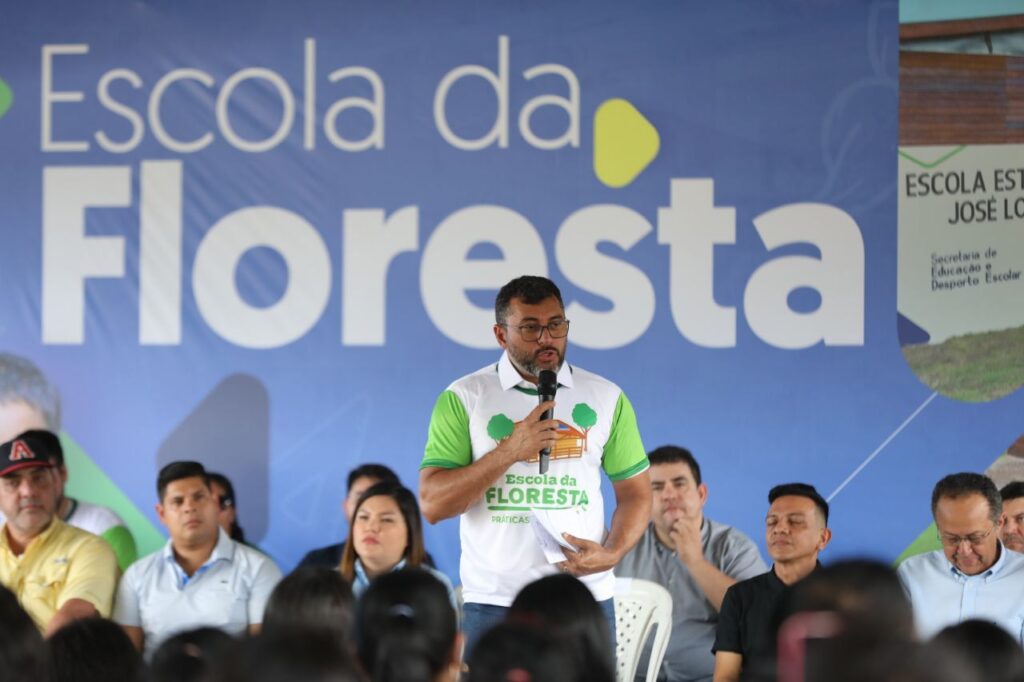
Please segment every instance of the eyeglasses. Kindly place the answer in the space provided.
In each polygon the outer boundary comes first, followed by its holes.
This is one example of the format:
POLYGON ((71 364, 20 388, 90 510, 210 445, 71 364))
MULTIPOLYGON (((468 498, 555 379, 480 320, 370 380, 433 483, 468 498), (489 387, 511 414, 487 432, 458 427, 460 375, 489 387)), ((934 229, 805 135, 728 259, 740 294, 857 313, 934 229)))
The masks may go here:
MULTIPOLYGON (((530 342, 539 340, 544 330, 546 330, 551 338, 562 338, 567 336, 569 329, 570 320, 562 320, 551 321, 546 325, 542 325, 535 323, 528 323, 514 327, 524 341, 530 342)), ((501 326, 508 328, 508 325, 503 323, 501 326)))
POLYGON ((962 543, 966 542, 972 546, 976 546, 982 543, 995 529, 994 526, 986 532, 977 532, 962 536, 939 533, 939 538, 947 547, 959 547, 962 543))

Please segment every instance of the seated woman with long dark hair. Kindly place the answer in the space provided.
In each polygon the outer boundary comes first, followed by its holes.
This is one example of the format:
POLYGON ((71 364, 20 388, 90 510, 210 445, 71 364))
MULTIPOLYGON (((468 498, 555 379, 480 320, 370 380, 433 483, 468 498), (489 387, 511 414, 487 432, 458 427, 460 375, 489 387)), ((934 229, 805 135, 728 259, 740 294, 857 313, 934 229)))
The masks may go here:
POLYGON ((350 521, 350 533, 342 554, 339 570, 343 577, 351 583, 353 594, 358 598, 376 577, 404 568, 420 568, 434 575, 448 590, 452 603, 455 603, 451 583, 445 575, 426 564, 420 512, 415 495, 402 485, 391 482, 381 482, 367 489, 359 498, 350 521))

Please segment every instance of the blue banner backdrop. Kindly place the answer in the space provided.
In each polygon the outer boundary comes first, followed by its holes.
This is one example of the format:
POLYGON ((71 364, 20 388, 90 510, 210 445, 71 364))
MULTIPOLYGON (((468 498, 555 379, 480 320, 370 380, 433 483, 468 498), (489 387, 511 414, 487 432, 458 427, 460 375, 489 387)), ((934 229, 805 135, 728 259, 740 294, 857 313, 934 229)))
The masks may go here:
MULTIPOLYGON (((385 461, 414 488, 432 402, 450 381, 498 358, 490 329, 495 289, 518 273, 548 274, 562 286, 572 326, 569 360, 620 383, 635 405, 645 444, 684 443, 699 457, 711 492, 707 513, 762 540, 768 486, 790 480, 806 480, 834 498, 832 556, 866 553, 891 560, 928 524, 930 487, 945 472, 985 469, 1024 429, 1022 391, 986 404, 966 404, 935 395, 915 378, 901 356, 896 327, 897 5, 890 2, 543 3, 413 2, 56 2, 8 7, 0 31, 0 80, 8 93, 0 120, 0 213, 5 295, 0 298, 0 349, 33 359, 62 391, 65 433, 153 524, 155 471, 171 459, 198 458, 236 479, 242 526, 287 569, 309 548, 334 542, 347 533, 340 507, 346 472, 361 461, 385 461)), ((457 576, 458 538, 455 521, 428 528, 426 542, 442 569, 457 576)))

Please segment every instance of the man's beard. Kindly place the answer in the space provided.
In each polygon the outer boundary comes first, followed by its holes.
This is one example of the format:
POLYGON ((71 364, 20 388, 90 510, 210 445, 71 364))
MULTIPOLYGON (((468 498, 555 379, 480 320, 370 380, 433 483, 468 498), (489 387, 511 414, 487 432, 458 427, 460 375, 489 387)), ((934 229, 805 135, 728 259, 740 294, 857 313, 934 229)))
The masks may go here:
POLYGON ((543 347, 529 354, 521 354, 509 348, 509 355, 515 367, 522 373, 535 377, 539 377, 539 373, 544 370, 549 370, 558 372, 564 361, 564 357, 560 351, 554 347, 543 347), (538 355, 545 351, 552 351, 557 354, 558 360, 555 367, 541 366, 536 359, 538 355))

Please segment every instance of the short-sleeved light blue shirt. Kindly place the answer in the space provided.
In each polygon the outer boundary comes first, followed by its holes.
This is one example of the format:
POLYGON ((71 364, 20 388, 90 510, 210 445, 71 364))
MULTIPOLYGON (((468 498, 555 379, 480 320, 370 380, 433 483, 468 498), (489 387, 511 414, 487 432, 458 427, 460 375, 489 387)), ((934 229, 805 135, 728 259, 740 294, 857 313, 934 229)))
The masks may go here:
POLYGON ((898 567, 898 575, 911 600, 918 634, 926 640, 945 627, 970 619, 981 619, 991 621, 1007 630, 1019 642, 1024 644, 1024 554, 1008 551, 1000 542, 998 559, 988 570, 973 576, 966 575, 949 562, 941 550, 910 557, 898 567))
POLYGON ((231 540, 224 531, 220 529, 217 542, 209 559, 190 578, 176 561, 170 541, 159 551, 137 561, 127 569, 119 584, 112 619, 122 625, 143 628, 146 659, 165 639, 179 632, 205 626, 216 627, 232 634, 243 633, 249 625, 262 623, 264 609, 272 591, 281 578, 281 572, 271 559, 257 550, 231 540))

